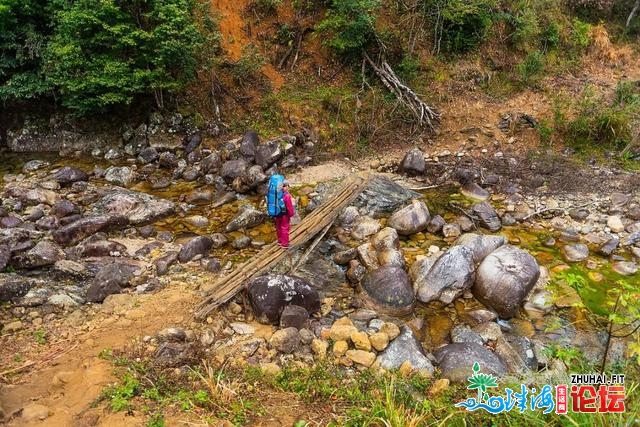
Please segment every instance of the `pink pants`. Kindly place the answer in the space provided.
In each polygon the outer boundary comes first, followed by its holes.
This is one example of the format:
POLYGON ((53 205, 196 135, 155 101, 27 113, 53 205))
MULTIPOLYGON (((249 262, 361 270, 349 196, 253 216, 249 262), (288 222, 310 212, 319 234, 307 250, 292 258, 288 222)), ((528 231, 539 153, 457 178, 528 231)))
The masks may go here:
POLYGON ((283 215, 275 217, 275 223, 277 239, 280 245, 284 246, 288 246, 289 244, 290 216, 286 215, 283 215))

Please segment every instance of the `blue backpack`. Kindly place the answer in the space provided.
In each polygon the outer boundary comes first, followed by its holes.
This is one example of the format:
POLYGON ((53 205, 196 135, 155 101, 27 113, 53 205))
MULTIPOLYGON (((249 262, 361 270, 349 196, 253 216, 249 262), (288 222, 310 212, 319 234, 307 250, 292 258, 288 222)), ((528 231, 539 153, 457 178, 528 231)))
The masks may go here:
POLYGON ((266 198, 268 215, 272 217, 280 216, 286 212, 286 207, 283 198, 283 183, 285 179, 283 175, 275 174, 270 177, 269 182, 268 190, 266 198))

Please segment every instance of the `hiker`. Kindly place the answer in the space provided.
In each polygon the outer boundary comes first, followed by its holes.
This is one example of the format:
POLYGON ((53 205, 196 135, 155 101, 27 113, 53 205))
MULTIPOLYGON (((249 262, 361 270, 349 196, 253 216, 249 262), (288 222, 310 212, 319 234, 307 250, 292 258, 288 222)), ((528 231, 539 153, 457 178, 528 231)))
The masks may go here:
POLYGON ((295 210, 289 190, 289 182, 285 180, 282 183, 282 199, 284 202, 285 209, 283 209, 280 215, 274 217, 277 239, 280 246, 284 248, 289 248, 290 218, 295 215, 295 210))

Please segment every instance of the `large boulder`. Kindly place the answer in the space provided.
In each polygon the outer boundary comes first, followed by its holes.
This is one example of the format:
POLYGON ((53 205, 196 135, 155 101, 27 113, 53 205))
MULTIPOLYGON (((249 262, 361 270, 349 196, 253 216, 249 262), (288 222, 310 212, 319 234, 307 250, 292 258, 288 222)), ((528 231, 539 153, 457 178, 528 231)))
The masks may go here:
POLYGON ((283 157, 283 152, 280 146, 280 140, 275 140, 269 141, 262 145, 257 146, 255 152, 255 164, 261 166, 265 170, 267 169, 283 157))
POLYGON ((122 263, 111 263, 101 268, 91 282, 87 290, 86 301, 100 303, 109 295, 122 292, 122 288, 128 286, 130 282, 137 270, 136 268, 130 265, 122 263))
POLYGON ((174 202, 147 194, 119 188, 109 192, 91 207, 95 214, 122 215, 126 217, 131 224, 138 225, 144 225, 166 217, 175 213, 176 206, 174 202))
POLYGON ((280 316, 286 305, 297 305, 303 307, 311 314, 317 312, 320 308, 320 301, 318 293, 309 282, 299 277, 283 275, 266 275, 251 279, 245 286, 256 318, 260 322, 266 324, 276 324, 280 321, 280 316))
POLYGON ((240 178, 245 175, 248 166, 247 162, 243 159, 238 159, 236 160, 231 160, 227 161, 223 164, 220 172, 220 176, 226 181, 224 182, 231 183, 236 178, 240 178))
POLYGON ((18 274, 12 273, 0 273, 0 302, 9 302, 17 299, 27 294, 34 284, 33 280, 18 274))
POLYGON ((388 225, 397 230, 400 235, 410 235, 421 231, 425 229, 429 223, 430 219, 430 213, 424 201, 414 200, 411 204, 397 211, 389 218, 388 225))
POLYGON ((248 160, 252 161, 256 154, 256 149, 259 144, 259 138, 258 134, 254 131, 247 131, 240 142, 239 149, 241 155, 248 160))
POLYGON ((304 263, 297 268, 297 275, 309 281, 314 288, 323 296, 327 296, 333 294, 345 281, 345 271, 332 261, 327 259, 317 250, 310 255, 304 263))
POLYGON ((26 252, 14 256, 11 264, 18 268, 29 269, 53 265, 55 262, 65 258, 65 253, 60 247, 51 241, 44 240, 39 242, 32 248, 26 252))
POLYGON ((135 183, 137 178, 136 172, 130 168, 126 166, 119 167, 115 166, 110 166, 105 172, 104 179, 108 182, 112 184, 124 187, 128 187, 135 183))
POLYGON ((507 373, 507 368, 501 359, 491 351, 482 346, 475 343, 464 342, 466 343, 456 343, 447 345, 436 350, 434 354, 438 366, 442 372, 442 376, 456 382, 465 383, 470 376, 474 373, 473 366, 477 361, 480 367, 480 372, 500 377, 507 373))
POLYGON ((496 232, 500 230, 502 226, 500 219, 496 211, 488 202, 484 201, 473 205, 471 208, 472 213, 479 218, 480 224, 483 227, 491 231, 492 232, 496 232))
POLYGON ((456 245, 451 247, 438 258, 430 269, 425 274, 421 274, 424 270, 416 272, 416 278, 413 286, 417 289, 417 298, 423 302, 429 302, 435 300, 439 300, 447 304, 451 302, 472 286, 475 278, 475 267, 472 250, 465 246, 456 245))
POLYGON ((407 189, 399 184, 384 176, 375 176, 369 183, 365 189, 358 195, 353 205, 358 208, 360 213, 364 215, 369 215, 375 218, 381 217, 391 213, 409 200, 421 197, 419 193, 407 189))
POLYGON ((48 178, 57 182, 62 186, 69 185, 75 182, 80 181, 87 181, 89 177, 86 173, 79 169, 71 167, 64 167, 51 174, 48 178))
POLYGON ((484 259, 477 270, 476 279, 472 291, 475 297, 484 304, 492 308, 503 318, 510 318, 516 315, 521 304, 535 284, 540 274, 540 269, 534 257, 521 249, 511 245, 504 245, 495 250, 484 259))
POLYGON ((206 236, 198 236, 193 238, 184 244, 180 250, 178 256, 178 260, 182 263, 188 262, 192 259, 197 255, 204 255, 208 253, 211 249, 213 245, 213 241, 210 237, 206 236))
POLYGON ((246 229, 254 227, 262 223, 267 218, 265 213, 250 206, 247 206, 239 212, 229 223, 226 227, 225 231, 230 232, 242 229, 246 229))
POLYGON ((408 151, 401 162, 399 167, 400 171, 408 175, 423 175, 426 169, 426 165, 424 157, 424 153, 417 147, 408 151))
POLYGON ((412 368, 420 372, 430 375, 434 372, 434 367, 424 351, 422 346, 410 328, 406 326, 402 326, 400 335, 391 342, 386 349, 379 354, 376 360, 375 364, 380 367, 387 370, 392 370, 399 369, 404 363, 408 362, 412 368))
POLYGON ((365 304, 378 311, 394 316, 405 316, 412 312, 415 301, 415 296, 412 285, 407 274, 402 268, 396 267, 381 267, 373 271, 368 272, 363 279, 361 283, 362 291, 362 298, 365 304))
POLYGON ((476 264, 481 262, 488 255, 499 247, 507 243, 507 239, 503 236, 483 235, 472 233, 465 233, 456 240, 454 244, 469 247, 473 252, 473 259, 476 264))
POLYGON ((54 240, 59 244, 64 245, 75 244, 87 237, 94 234, 99 231, 105 231, 111 228, 123 227, 128 224, 128 219, 124 216, 115 214, 113 215, 97 215, 85 217, 57 229, 52 235, 54 240))

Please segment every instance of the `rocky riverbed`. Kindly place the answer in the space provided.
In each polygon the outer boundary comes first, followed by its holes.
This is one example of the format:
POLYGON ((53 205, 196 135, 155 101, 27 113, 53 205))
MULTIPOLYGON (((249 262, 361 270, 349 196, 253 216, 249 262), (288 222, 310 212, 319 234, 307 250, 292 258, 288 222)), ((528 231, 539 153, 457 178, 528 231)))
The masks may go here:
MULTIPOLYGON (((268 276, 247 281, 245 292, 200 323, 179 324, 143 338, 145 352, 166 367, 180 367, 202 352, 213 357, 277 370, 290 363, 312 364, 325 359, 350 369, 374 368, 414 370, 430 376, 437 367, 447 379, 464 381, 477 360, 486 371, 497 375, 563 374, 568 367, 549 356, 558 348, 576 348, 592 360, 602 359, 607 335, 588 324, 579 301, 596 311, 607 289, 619 280, 640 283, 640 193, 622 183, 615 191, 553 192, 544 180, 534 188, 516 174, 517 158, 490 157, 504 166, 487 173, 486 164, 443 153, 434 157, 414 148, 399 162, 372 162, 362 167, 378 174, 359 198, 342 212, 325 238, 298 267, 304 248, 296 250, 268 276), (561 279, 567 271, 580 275, 591 285, 581 294, 561 279)), ((196 134, 177 149, 143 146, 70 160, 38 155, 15 157, 2 174, 0 217, 0 319, 3 342, 16 341, 28 332, 71 320, 80 329, 103 305, 116 314, 129 295, 153 292, 177 280, 193 284, 193 291, 204 294, 213 281, 273 241, 273 231, 263 206, 264 185, 271 172, 299 170, 309 163, 313 141, 288 135, 264 143, 252 131, 215 149, 201 147, 196 134)), ((335 182, 298 181, 293 190, 301 217, 318 206, 335 182)), ((607 359, 613 363, 631 354, 623 341, 615 341, 607 359)), ((602 179, 622 180, 603 170, 602 179)))

